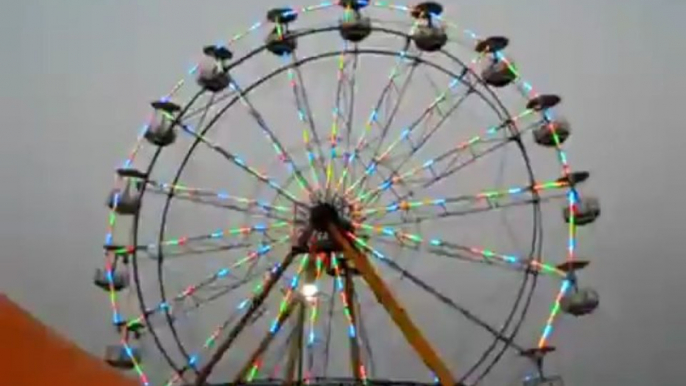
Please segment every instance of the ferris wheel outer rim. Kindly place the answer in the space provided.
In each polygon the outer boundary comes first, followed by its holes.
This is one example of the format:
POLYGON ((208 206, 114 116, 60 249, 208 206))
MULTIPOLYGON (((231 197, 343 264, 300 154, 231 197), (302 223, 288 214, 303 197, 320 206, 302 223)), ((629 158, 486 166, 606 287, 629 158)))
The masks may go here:
MULTIPOLYGON (((390 54, 394 56, 398 54, 396 52, 392 52, 388 54, 390 54)), ((424 64, 428 64, 431 62, 424 60, 423 59, 424 64)), ((220 113, 215 116, 220 117, 221 115, 221 113, 220 113)), ((337 52, 335 52, 331 54, 333 55, 337 54, 337 52)), ((160 347, 160 351, 164 349, 160 347)), ((457 62, 459 59, 455 58, 457 62)), ((474 75, 478 77, 478 75, 474 74, 474 75)), ((365 50, 361 50, 359 51, 363 51, 365 50)), ((494 97, 497 98, 497 96, 494 97)), ((308 59, 307 57, 306 59, 308 59)), ((280 72, 282 72, 281 70, 280 72)), ((269 80, 268 78, 267 80, 269 80)), ((285 68, 284 69, 285 71, 285 68)), ((161 259, 160 260, 161 262, 161 259)))

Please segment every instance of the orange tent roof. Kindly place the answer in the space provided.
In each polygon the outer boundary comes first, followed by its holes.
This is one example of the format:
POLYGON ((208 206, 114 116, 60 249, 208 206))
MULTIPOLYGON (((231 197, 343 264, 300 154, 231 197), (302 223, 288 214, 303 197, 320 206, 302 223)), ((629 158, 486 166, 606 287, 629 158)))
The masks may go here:
POLYGON ((0 367, 3 385, 22 386, 137 386, 137 382, 112 369, 102 360, 90 355, 34 318, 4 295, 0 293, 0 367))

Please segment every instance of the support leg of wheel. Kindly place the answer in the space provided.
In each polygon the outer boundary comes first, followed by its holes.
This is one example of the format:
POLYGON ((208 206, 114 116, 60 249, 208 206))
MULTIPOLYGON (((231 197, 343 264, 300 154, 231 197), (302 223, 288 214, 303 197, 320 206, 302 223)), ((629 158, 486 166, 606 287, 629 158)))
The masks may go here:
POLYGON ((343 249, 346 258, 352 261, 379 301, 403 334, 405 338, 429 369, 436 375, 443 386, 454 386, 455 382, 451 372, 414 323, 369 262, 367 257, 355 249, 351 245, 335 225, 330 224, 328 230, 330 235, 343 249))

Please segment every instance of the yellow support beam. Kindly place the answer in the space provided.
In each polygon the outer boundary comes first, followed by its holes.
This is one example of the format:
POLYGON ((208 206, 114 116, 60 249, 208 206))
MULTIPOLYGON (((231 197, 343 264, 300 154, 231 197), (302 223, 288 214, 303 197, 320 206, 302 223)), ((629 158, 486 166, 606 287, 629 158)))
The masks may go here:
POLYGON ((330 224, 328 228, 330 236, 341 246, 347 259, 352 261, 378 300, 401 331, 405 338, 425 364, 436 375, 443 386, 452 386, 456 384, 451 372, 400 304, 385 284, 382 278, 378 275, 366 256, 355 249, 351 245, 334 224, 330 224))

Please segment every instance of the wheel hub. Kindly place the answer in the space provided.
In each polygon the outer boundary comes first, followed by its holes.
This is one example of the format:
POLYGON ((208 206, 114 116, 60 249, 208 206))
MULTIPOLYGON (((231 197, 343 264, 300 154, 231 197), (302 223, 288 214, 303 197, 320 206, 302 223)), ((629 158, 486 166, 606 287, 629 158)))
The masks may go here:
POLYGON ((354 234, 355 229, 352 222, 354 212, 351 205, 346 200, 339 197, 334 197, 323 200, 317 200, 311 208, 309 222, 311 228, 315 231, 314 238, 310 246, 310 250, 322 256, 324 264, 325 270, 331 276, 335 276, 335 269, 332 263, 333 254, 337 255, 339 269, 342 271, 351 270, 352 274, 357 274, 357 270, 351 266, 352 263, 347 261, 342 253, 344 248, 329 235, 329 225, 335 226, 344 237, 351 241, 347 234, 354 234))
POLYGON ((312 207, 310 211, 310 224, 315 231, 320 232, 326 232, 330 224, 338 225, 340 222, 339 210, 330 202, 321 202, 312 207))

